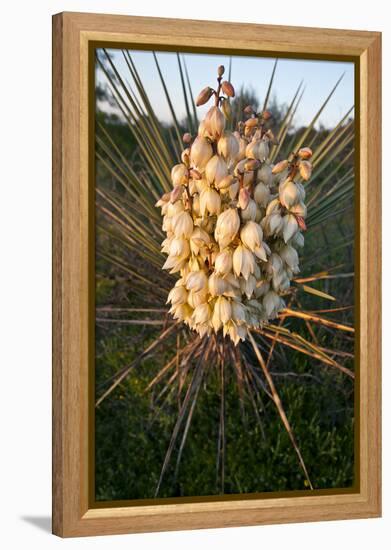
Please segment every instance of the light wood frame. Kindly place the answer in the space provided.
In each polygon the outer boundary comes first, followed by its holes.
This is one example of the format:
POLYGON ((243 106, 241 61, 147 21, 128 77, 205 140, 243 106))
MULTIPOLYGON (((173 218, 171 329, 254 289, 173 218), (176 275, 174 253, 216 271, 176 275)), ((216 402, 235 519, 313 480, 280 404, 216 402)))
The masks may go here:
POLYGON ((73 13, 63 13, 53 16, 53 377, 53 532, 62 537, 168 530, 206 528, 353 518, 378 517, 381 513, 381 373, 380 369, 381 291, 381 207, 381 34, 376 32, 288 27, 73 13), (359 197, 359 300, 360 304, 358 353, 360 369, 359 400, 359 486, 356 492, 341 494, 268 498, 119 507, 95 508, 90 504, 88 483, 89 477, 89 409, 88 370, 89 352, 88 317, 91 282, 89 275, 89 160, 88 126, 89 43, 101 41, 117 44, 145 44, 178 49, 192 47, 232 49, 254 55, 280 54, 286 56, 309 57, 345 56, 355 61, 358 69, 359 111, 359 197))

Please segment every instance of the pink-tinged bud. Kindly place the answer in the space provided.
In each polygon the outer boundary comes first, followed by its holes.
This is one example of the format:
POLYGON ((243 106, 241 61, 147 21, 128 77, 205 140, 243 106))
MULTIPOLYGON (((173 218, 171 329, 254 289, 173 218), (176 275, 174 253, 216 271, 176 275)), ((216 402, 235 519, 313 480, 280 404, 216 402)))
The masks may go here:
POLYGON ((271 112, 267 110, 262 112, 262 117, 265 121, 268 120, 272 117, 272 113, 271 112))
POLYGON ((211 87, 205 87, 199 94, 196 100, 196 107, 201 106, 208 102, 212 95, 213 95, 214 91, 211 87))
POLYGON ((299 228, 303 231, 307 230, 307 227, 304 218, 300 216, 296 216, 296 218, 299 228))
POLYGON ((298 155, 301 159, 306 160, 312 157, 313 153, 311 149, 307 147, 303 148, 302 148, 298 151, 298 155))
POLYGON ((182 193, 182 186, 175 186, 173 190, 171 191, 170 196, 170 202, 173 203, 177 201, 180 197, 182 193))
POLYGON ((190 177, 193 179, 199 180, 202 179, 202 176, 199 171, 195 169, 191 169, 189 173, 190 177))
POLYGON ((299 164, 299 171, 302 178, 306 181, 310 179, 312 172, 312 166, 310 162, 305 160, 301 160, 299 164))
POLYGON ((222 77, 225 71, 225 67, 222 65, 220 65, 217 70, 218 76, 221 77, 222 77))
POLYGON ((187 132, 188 133, 183 134, 182 141, 183 139, 183 143, 188 144, 191 142, 192 138, 191 134, 187 132))
POLYGON ((243 112, 248 115, 251 115, 254 111, 252 106, 251 105, 247 105, 244 109, 243 112))
POLYGON ((229 97, 233 97, 235 96, 235 92, 233 87, 231 83, 227 81, 223 81, 221 87, 222 90, 224 94, 225 94, 229 97))
POLYGON ((272 174, 276 174, 280 173, 286 169, 287 169, 289 164, 288 161, 289 160, 282 160, 275 165, 272 170, 272 174))
POLYGON ((238 202, 239 206, 243 211, 248 206, 250 198, 250 194, 248 190, 245 188, 241 188, 239 192, 239 197, 238 202))

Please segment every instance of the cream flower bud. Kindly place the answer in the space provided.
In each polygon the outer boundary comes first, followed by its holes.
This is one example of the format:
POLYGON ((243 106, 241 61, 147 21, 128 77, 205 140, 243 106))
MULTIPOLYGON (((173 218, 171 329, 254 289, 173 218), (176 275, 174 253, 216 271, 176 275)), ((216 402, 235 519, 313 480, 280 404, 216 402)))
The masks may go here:
POLYGON ((269 146, 267 141, 263 140, 254 140, 250 142, 246 148, 246 157, 263 161, 268 158, 269 152, 269 146))
POLYGON ((270 166, 268 164, 264 163, 258 171, 257 180, 265 184, 266 186, 270 186, 272 183, 272 170, 270 166))
POLYGON ((229 273, 232 269, 233 262, 232 257, 232 250, 226 249, 217 254, 215 261, 215 273, 225 275, 229 273))
POLYGON ((267 247, 266 243, 262 243, 259 247, 258 245, 254 250, 254 254, 257 255, 255 256, 265 262, 267 261, 267 247))
POLYGON ((170 255, 177 256, 184 258, 188 257, 190 253, 190 248, 189 241, 186 239, 182 237, 176 237, 172 239, 169 250, 170 255))
POLYGON ((222 325, 228 322, 231 318, 232 310, 230 302, 226 297, 221 296, 217 298, 215 303, 214 308, 212 319, 212 325, 216 332, 217 332, 222 325))
POLYGON ((285 245, 279 252, 279 253, 283 261, 295 272, 298 270, 299 260, 298 254, 296 250, 291 246, 289 245, 285 245))
POLYGON ((196 192, 197 194, 198 192, 196 180, 190 180, 188 185, 188 189, 191 196, 194 196, 196 192))
POLYGON ((224 98, 221 102, 221 109, 226 120, 228 120, 231 118, 232 114, 232 110, 229 99, 224 98))
POLYGON ((208 187, 208 183, 207 183, 206 179, 202 179, 200 180, 196 180, 196 186, 198 193, 200 193, 205 189, 208 187))
POLYGON ((233 269, 236 276, 238 277, 242 274, 245 279, 247 280, 250 274, 254 273, 255 265, 255 261, 254 256, 252 252, 242 245, 239 245, 235 250, 233 254, 233 269))
POLYGON ((170 202, 173 203, 177 201, 181 196, 183 191, 183 189, 181 185, 178 185, 174 187, 170 194, 170 202))
POLYGON ((251 298, 255 290, 256 286, 256 279, 253 275, 249 275, 248 279, 247 280, 241 277, 240 280, 240 288, 242 293, 246 295, 247 299, 251 298))
POLYGON ((277 273, 281 272, 283 268, 283 262, 280 255, 276 253, 272 253, 269 259, 269 264, 274 274, 277 273))
POLYGON ((186 287, 188 290, 192 290, 196 292, 203 290, 207 287, 208 279, 206 273, 202 270, 197 271, 192 271, 187 275, 186 280, 186 287))
POLYGON ((223 158, 227 160, 231 159, 235 159, 239 151, 239 145, 237 139, 231 132, 227 132, 222 135, 218 141, 217 148, 218 154, 222 156, 223 158))
POLYGON ((303 148, 301 148, 298 152, 298 156, 302 159, 308 159, 312 157, 313 153, 311 149, 307 147, 303 148))
POLYGON ((219 244, 221 248, 225 248, 233 241, 237 234, 239 230, 240 224, 240 220, 237 209, 233 208, 230 208, 219 214, 216 224, 215 233, 215 239, 219 244))
POLYGON ((207 289, 203 289, 199 291, 190 290, 188 294, 187 302, 193 309, 202 304, 207 303, 208 294, 207 289))
POLYGON ((283 218, 281 216, 278 212, 273 212, 268 218, 268 224, 269 232, 271 235, 276 234, 276 235, 281 231, 284 226, 283 218))
POLYGON ((221 277, 219 277, 217 273, 212 273, 209 278, 208 282, 208 286, 211 296, 219 296, 229 291, 230 287, 229 283, 221 277))
POLYGON ((177 306, 179 307, 171 308, 170 312, 172 312, 175 319, 177 319, 181 321, 185 321, 189 319, 192 316, 193 310, 187 303, 185 304, 177 306))
POLYGON ((239 302, 233 301, 231 304, 232 314, 232 318, 235 322, 240 323, 245 323, 246 319, 246 310, 243 304, 239 302))
POLYGON ((266 280, 258 280, 256 284, 256 296, 259 297, 264 296, 269 291, 270 287, 270 283, 266 280))
POLYGON ((293 206, 289 208, 289 210, 291 213, 301 217, 304 218, 307 216, 307 208, 305 204, 301 202, 299 202, 293 206))
POLYGON ((280 213, 280 204, 279 199, 275 198, 277 199, 273 199, 268 205, 266 209, 266 215, 269 215, 276 212, 280 213))
POLYGON ((188 170, 185 164, 181 163, 174 166, 171 171, 171 178, 174 186, 181 185, 187 183, 188 179, 188 170))
MULTIPOLYGON (((184 206, 183 201, 182 201, 177 200, 179 201, 177 201, 173 203, 169 203, 167 207, 167 216, 173 217, 177 214, 184 211, 184 206)), ((179 188, 181 189, 181 185, 179 188)))
POLYGON ((211 308, 208 303, 204 303, 197 306, 196 307, 193 312, 192 317, 195 322, 195 323, 199 323, 203 324, 208 323, 211 318, 212 314, 212 312, 211 308))
POLYGON ((248 143, 244 138, 240 138, 239 143, 239 150, 236 161, 244 160, 246 157, 246 149, 248 145, 248 143))
POLYGON ((289 162, 288 164, 288 160, 283 160, 277 163, 276 163, 272 169, 272 174, 279 174, 281 173, 288 168, 289 162))
POLYGON ((198 194, 194 195, 192 203, 192 210, 195 216, 200 216, 200 198, 198 194))
POLYGON ((292 180, 288 179, 281 184, 280 183, 279 191, 279 195, 280 201, 282 205, 289 209, 296 204, 299 200, 299 191, 295 183, 292 180))
POLYGON ((209 87, 205 87, 199 94, 196 100, 196 107, 201 106, 208 102, 211 97, 213 94, 213 89, 209 87))
POLYGON ((221 207, 221 199, 219 193, 215 190, 209 187, 202 191, 200 198, 200 207, 201 215, 204 216, 208 213, 212 214, 219 214, 221 207))
POLYGON ((257 205, 257 211, 254 222, 255 220, 258 224, 259 223, 263 220, 265 213, 264 209, 257 205))
POLYGON ((229 195, 231 200, 235 200, 238 194, 239 188, 240 186, 238 181, 236 180, 230 185, 228 189, 229 195))
POLYGON ((256 185, 256 186, 254 190, 254 198, 257 203, 261 206, 266 207, 270 200, 270 192, 269 188, 263 183, 261 182, 256 185))
POLYGON ((217 187, 220 189, 218 190, 228 189, 232 184, 235 181, 233 176, 232 175, 228 175, 221 179, 217 185, 217 187))
POLYGON ((256 217, 257 211, 257 206, 254 200, 250 199, 248 204, 246 208, 241 211, 241 216, 243 221, 247 221, 251 220, 254 221, 256 217))
POLYGON ((186 303, 187 299, 187 294, 188 294, 184 286, 176 286, 171 289, 171 290, 168 295, 168 297, 166 303, 170 303, 174 306, 180 305, 186 303))
POLYGON ((231 83, 227 81, 223 81, 221 85, 221 89, 223 93, 227 95, 229 97, 233 97, 235 96, 235 92, 233 87, 231 83))
POLYGON ((312 172, 312 163, 306 160, 302 160, 299 164, 299 171, 302 178, 306 181, 310 179, 312 172))
POLYGON ((189 167, 189 156, 190 150, 191 149, 187 148, 183 151, 182 150, 181 157, 182 163, 183 163, 187 166, 185 167, 189 167))
POLYGON ((256 248, 261 246, 263 237, 263 233, 261 227, 256 222, 252 221, 247 221, 240 231, 240 236, 241 240, 245 246, 254 252, 256 248))
POLYGON ((284 303, 276 292, 270 290, 265 296, 263 300, 263 305, 266 311, 268 317, 271 318, 275 317, 278 313, 278 311, 284 307, 284 303))
POLYGON ((298 230, 298 223, 296 218, 294 214, 289 214, 283 217, 283 233, 284 241, 286 242, 294 236, 294 235, 298 230))
POLYGON ((172 229, 176 237, 181 237, 190 238, 193 231, 193 221, 189 213, 185 211, 181 211, 172 218, 172 229))
POLYGON ((249 203, 250 199, 250 194, 247 188, 241 188, 239 192, 238 204, 239 206, 242 210, 246 209, 249 203))
POLYGON ((193 254, 197 255, 202 247, 210 243, 210 237, 208 233, 199 227, 195 227, 193 232, 190 238, 190 248, 193 254))
POLYGON ((301 232, 297 232, 291 240, 291 243, 295 246, 297 246, 301 248, 304 246, 304 237, 302 233, 301 232))
POLYGON ((190 155, 190 159, 192 164, 199 170, 203 172, 209 160, 212 158, 213 154, 212 146, 206 138, 197 135, 197 137, 192 145, 190 155))
POLYGON ((214 138, 212 139, 218 139, 222 134, 224 130, 225 126, 225 118, 218 106, 214 106, 209 109, 206 115, 204 121, 205 128, 209 134, 214 138))
POLYGON ((228 173, 228 169, 226 163, 222 157, 218 155, 214 155, 208 162, 205 169, 205 174, 206 178, 209 183, 214 183, 218 184, 222 179, 226 177, 228 173))
POLYGON ((296 182, 296 185, 299 193, 300 201, 303 202, 305 201, 306 194, 305 189, 302 183, 298 182, 296 182))
POLYGON ((212 139, 212 137, 208 131, 204 121, 201 121, 198 128, 198 136, 205 138, 209 138, 212 139))

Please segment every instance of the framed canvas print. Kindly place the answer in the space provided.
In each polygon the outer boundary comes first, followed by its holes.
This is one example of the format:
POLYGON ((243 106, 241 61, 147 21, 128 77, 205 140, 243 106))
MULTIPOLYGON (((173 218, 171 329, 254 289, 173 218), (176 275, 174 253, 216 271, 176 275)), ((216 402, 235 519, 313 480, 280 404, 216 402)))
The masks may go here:
POLYGON ((53 532, 61 537, 371 517, 381 515, 380 437, 380 135, 381 38, 380 33, 70 13, 53 17, 53 315, 53 532))

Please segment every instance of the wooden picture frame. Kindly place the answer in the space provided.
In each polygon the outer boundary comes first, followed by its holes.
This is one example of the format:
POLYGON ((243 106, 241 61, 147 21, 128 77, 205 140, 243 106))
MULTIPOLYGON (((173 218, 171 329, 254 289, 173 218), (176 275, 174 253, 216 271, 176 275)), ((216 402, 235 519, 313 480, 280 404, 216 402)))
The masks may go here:
POLYGON ((62 537, 268 524, 277 523, 377 517, 381 514, 381 420, 380 411, 381 389, 380 357, 381 305, 381 204, 381 34, 376 32, 306 28, 73 13, 60 13, 53 18, 53 331, 53 533, 62 537), (92 290, 89 239, 92 224, 89 143, 91 118, 88 107, 89 83, 92 67, 90 52, 93 45, 99 43, 149 45, 166 49, 187 48, 234 50, 242 53, 326 59, 335 56, 355 62, 359 105, 359 175, 359 319, 359 341, 357 347, 360 369, 358 422, 359 426, 359 483, 355 490, 341 494, 315 494, 299 496, 274 496, 272 492, 267 498, 128 506, 95 507, 89 481, 91 465, 89 454, 91 419, 89 404, 93 396, 88 381, 89 350, 91 345, 89 326, 89 307, 92 290), (231 39, 235 35, 234 47, 231 39))

